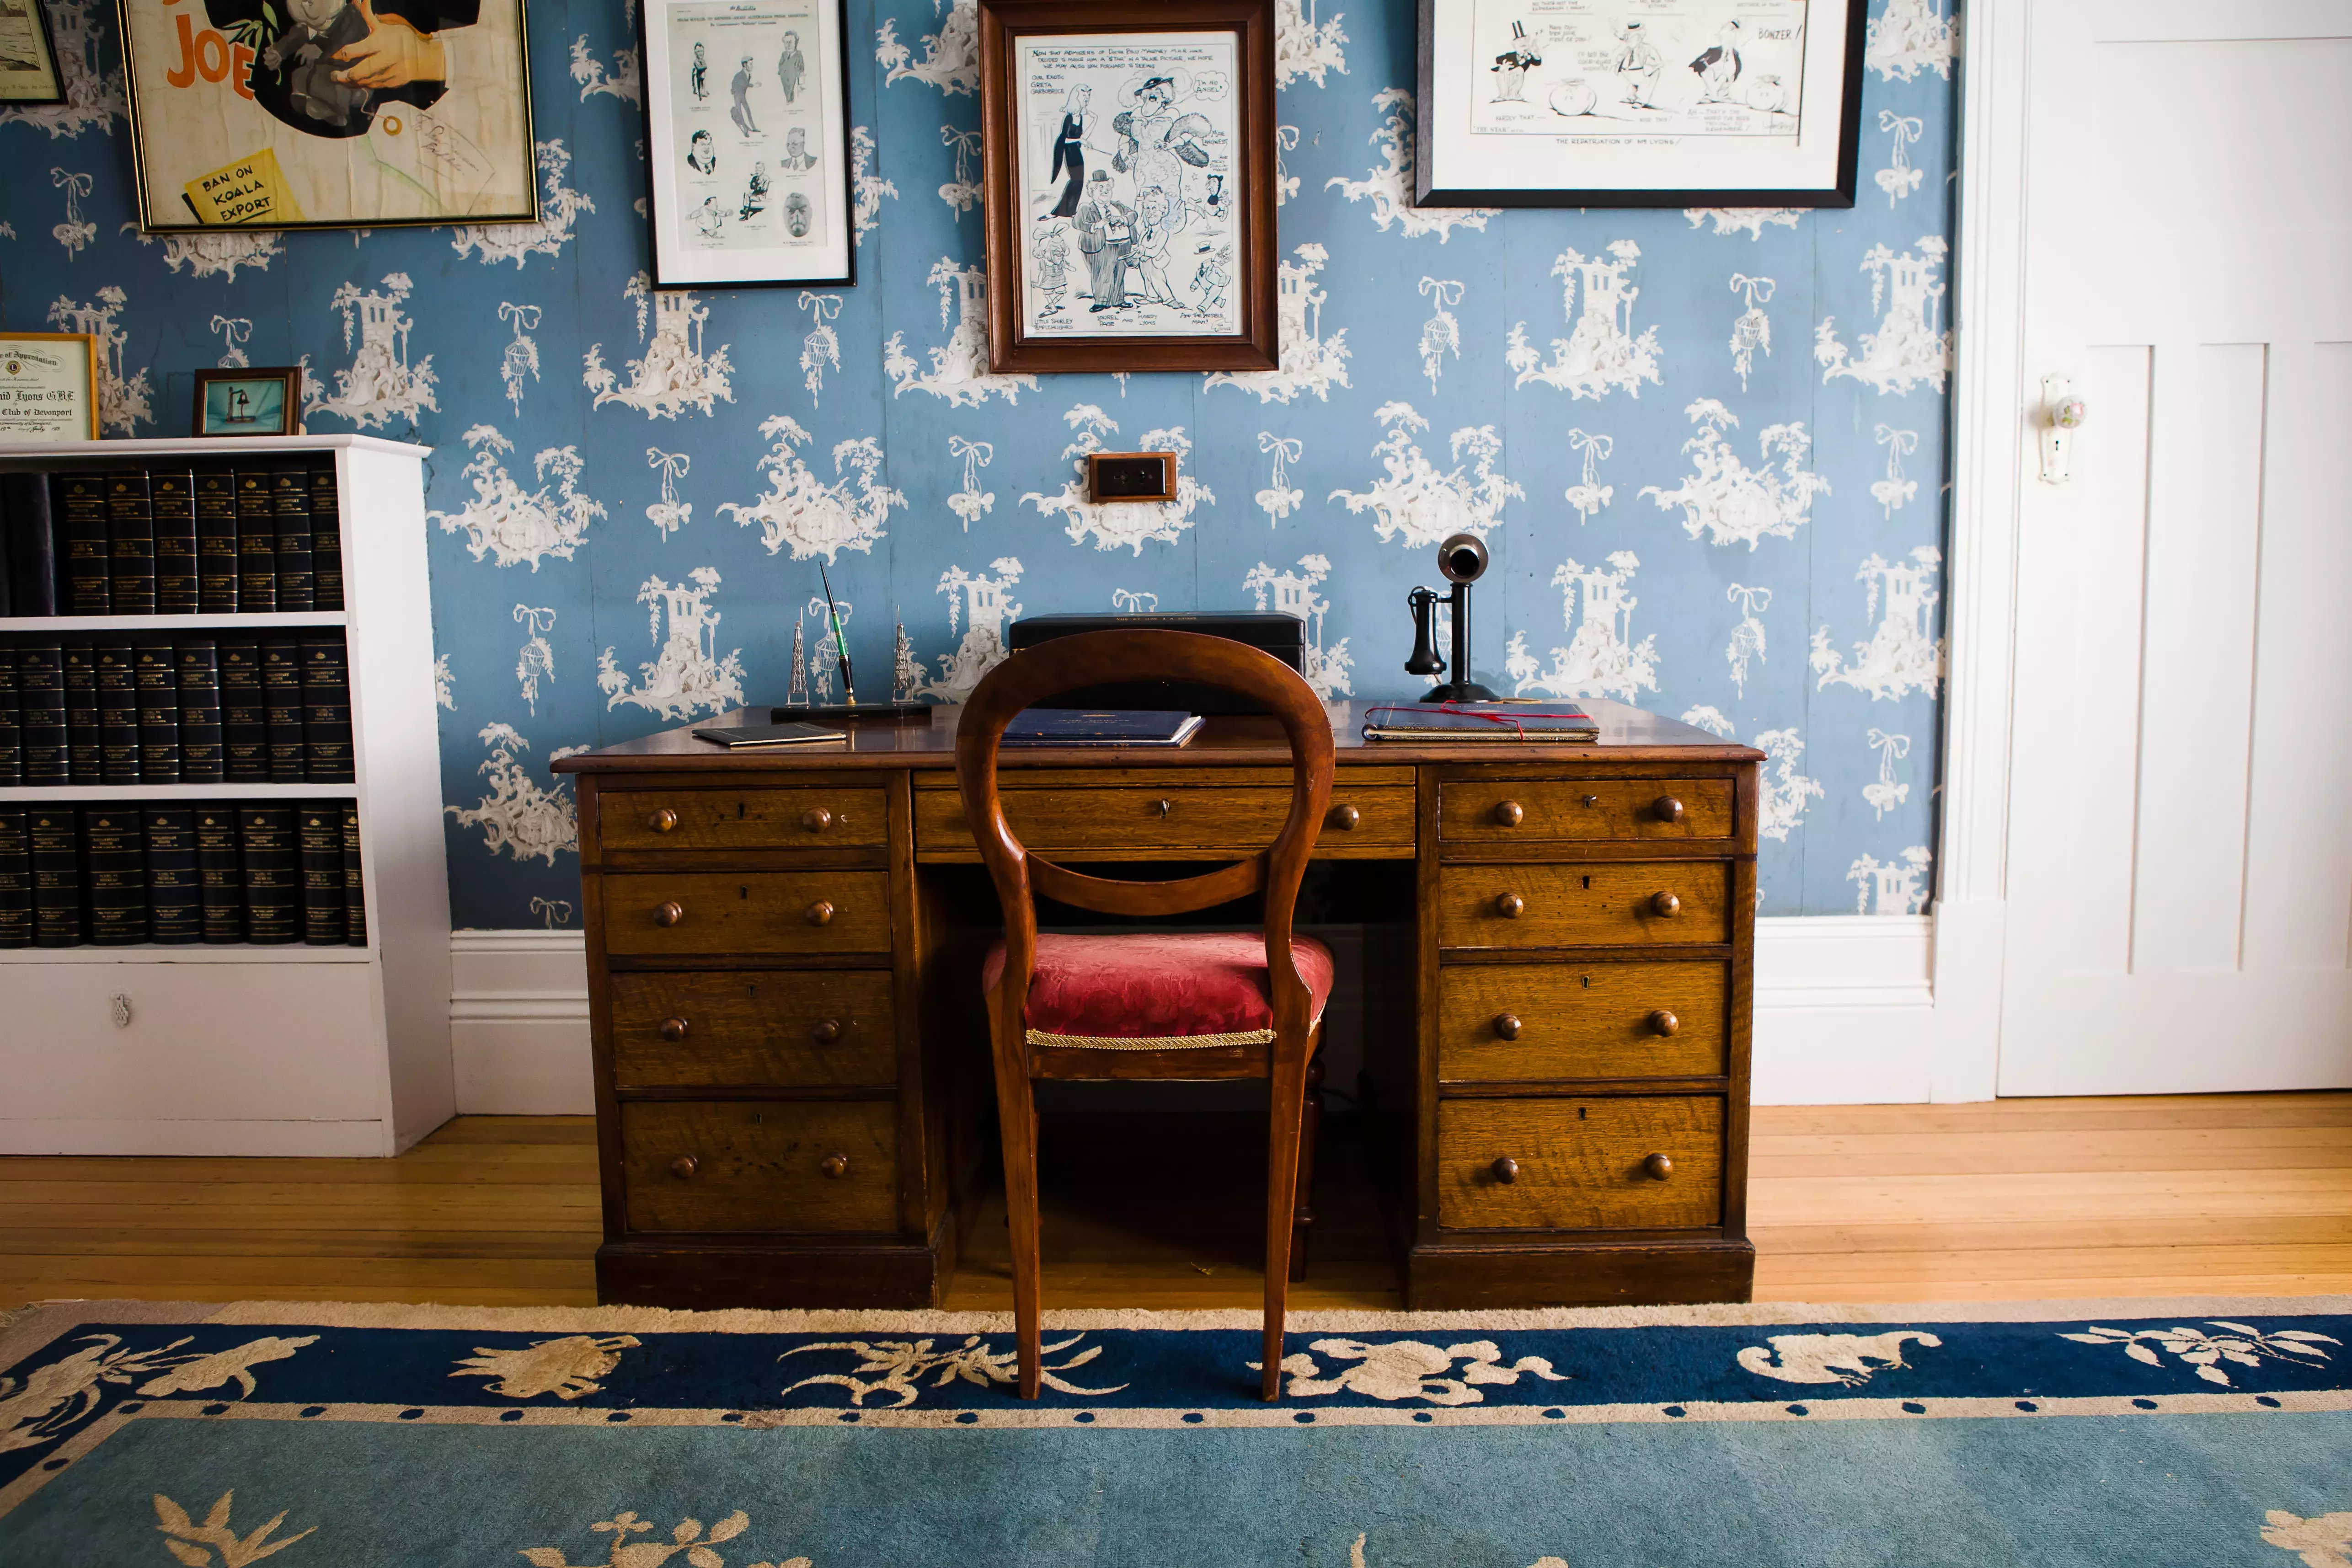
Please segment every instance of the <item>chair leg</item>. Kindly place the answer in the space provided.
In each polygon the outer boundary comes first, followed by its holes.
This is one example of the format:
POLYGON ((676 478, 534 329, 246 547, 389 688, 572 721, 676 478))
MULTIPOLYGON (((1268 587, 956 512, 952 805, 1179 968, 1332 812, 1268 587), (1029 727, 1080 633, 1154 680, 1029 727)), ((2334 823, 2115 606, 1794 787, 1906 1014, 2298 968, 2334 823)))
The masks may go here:
POLYGON ((1300 1137, 1300 1153, 1289 1278, 1294 1283, 1305 1279, 1309 1243, 1317 1216, 1312 1203, 1319 1125, 1324 1107, 1321 1087, 1326 1079, 1326 1067, 1319 1043, 1308 1063, 1300 1137))
POLYGON ((1037 1132, 1033 1088, 1019 1047, 1008 1051, 1001 1047, 994 1052, 1015 1316, 1019 1398, 1038 1399, 1042 1384, 1041 1300, 1042 1277, 1037 1172, 1037 1132))
POLYGON ((1269 1158, 1261 1394, 1269 1403, 1279 1397, 1293 1230, 1296 1222, 1302 1124, 1310 1040, 1293 1044, 1276 1040, 1270 1074, 1269 1158))

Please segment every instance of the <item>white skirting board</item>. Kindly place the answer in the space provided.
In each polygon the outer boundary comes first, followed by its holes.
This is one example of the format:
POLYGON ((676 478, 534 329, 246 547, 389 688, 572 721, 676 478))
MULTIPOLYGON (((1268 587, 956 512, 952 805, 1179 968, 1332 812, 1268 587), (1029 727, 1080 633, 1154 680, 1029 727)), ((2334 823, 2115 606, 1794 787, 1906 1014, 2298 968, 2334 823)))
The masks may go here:
MULTIPOLYGON (((1929 917, 1771 917, 1758 921, 1753 1100, 1759 1104, 1925 1102, 1937 1097, 1938 1058, 1937 1007, 1932 984, 1933 921, 1929 917)), ((452 936, 455 974, 451 1035, 458 1110, 477 1114, 593 1114, 583 936, 569 931, 459 931, 452 936)), ((1335 1037, 1348 1023, 1336 1016, 1330 1022, 1335 1037)))

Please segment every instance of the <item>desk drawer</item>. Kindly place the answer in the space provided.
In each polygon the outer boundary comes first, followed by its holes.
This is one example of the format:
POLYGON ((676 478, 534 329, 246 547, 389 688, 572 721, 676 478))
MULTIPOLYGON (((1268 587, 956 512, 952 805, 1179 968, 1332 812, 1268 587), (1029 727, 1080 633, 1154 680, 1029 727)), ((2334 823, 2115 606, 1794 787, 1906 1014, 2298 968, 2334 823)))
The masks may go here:
MULTIPOLYGON (((1167 851, 1205 850, 1252 852, 1272 845, 1288 814, 1288 788, 1171 785, 1053 790, 1008 788, 1001 792, 1008 820, 1025 847, 1043 852, 1121 852, 1142 858, 1167 851)), ((1349 786, 1343 779, 1335 790, 1316 848, 1321 857, 1411 856, 1414 834, 1414 790, 1409 786, 1349 786)), ((922 790, 915 796, 919 854, 978 857, 958 794, 922 790)))
POLYGON ((1444 948, 1530 947, 1621 944, 1721 943, 1729 940, 1730 866, 1719 861, 1625 861, 1553 865, 1484 864, 1446 865, 1440 869, 1439 940, 1444 948))
POLYGON ((892 1102, 663 1101, 625 1103, 619 1109, 628 1223, 632 1231, 879 1231, 896 1229, 895 1106, 892 1102))
POLYGON ((1486 844, 1551 839, 1600 840, 1727 838, 1734 833, 1734 785, 1729 779, 1572 781, 1455 780, 1441 785, 1439 827, 1442 842, 1486 844))
POLYGON ((1724 1103, 1713 1097, 1448 1100, 1438 1106, 1438 1220, 1444 1227, 1482 1229, 1673 1228, 1719 1225, 1722 1215, 1724 1103), (1654 1174, 1653 1158, 1663 1156, 1664 1175, 1654 1174))
POLYGON ((887 1087, 896 1082, 897 1051, 891 976, 887 971, 817 971, 728 973, 623 973, 610 977, 614 1084, 621 1090, 655 1087, 887 1087))
POLYGON ((885 872, 824 869, 808 872, 606 874, 602 881, 605 951, 623 955, 767 954, 886 952, 892 947, 885 872))
POLYGON ((782 789, 690 790, 687 789, 609 790, 599 792, 598 831, 602 847, 617 849, 698 850, 872 847, 887 843, 887 797, 884 789, 843 786, 782 789))
POLYGON ((1451 965, 1441 973, 1438 1047, 1440 1081, 1459 1083, 1718 1075, 1727 1071, 1727 965, 1713 962, 1451 965))

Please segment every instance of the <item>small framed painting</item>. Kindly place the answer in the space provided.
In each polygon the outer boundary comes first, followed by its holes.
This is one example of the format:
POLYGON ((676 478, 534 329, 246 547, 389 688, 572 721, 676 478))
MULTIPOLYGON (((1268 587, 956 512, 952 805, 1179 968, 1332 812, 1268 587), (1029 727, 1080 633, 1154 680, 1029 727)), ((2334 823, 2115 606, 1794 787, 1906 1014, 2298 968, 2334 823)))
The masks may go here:
POLYGON ((274 368, 238 367, 225 369, 199 369, 195 374, 194 436, 204 437, 297 435, 301 372, 299 367, 274 368))
POLYGON ((0 0, 0 106, 23 107, 63 103, 66 96, 43 0, 0 0))
POLYGON ((58 440, 94 440, 100 438, 100 406, 95 340, 89 333, 0 332, 0 445, 36 443, 58 440))
POLYGON ((657 288, 854 284, 855 253, 845 59, 845 0, 648 0, 643 10, 643 58, 651 199, 652 279, 657 288))
POLYGON ((990 368, 997 373, 1268 370, 1278 367, 1275 246, 1274 0, 979 0, 990 368))
POLYGON ((1415 161, 1416 205, 1850 207, 1855 203, 1866 0, 1649 0, 1636 7, 1602 0, 1421 0, 1415 161))

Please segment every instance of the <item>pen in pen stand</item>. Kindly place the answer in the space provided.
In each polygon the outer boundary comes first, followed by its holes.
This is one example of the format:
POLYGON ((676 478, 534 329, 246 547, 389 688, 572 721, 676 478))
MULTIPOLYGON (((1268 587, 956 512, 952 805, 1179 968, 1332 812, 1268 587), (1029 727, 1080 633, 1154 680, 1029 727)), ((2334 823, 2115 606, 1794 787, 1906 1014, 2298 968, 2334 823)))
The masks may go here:
POLYGON ((851 664, 840 619, 830 591, 829 581, 824 563, 820 563, 821 582, 824 585, 833 635, 835 642, 838 663, 844 684, 846 705, 853 708, 856 706, 851 664))

